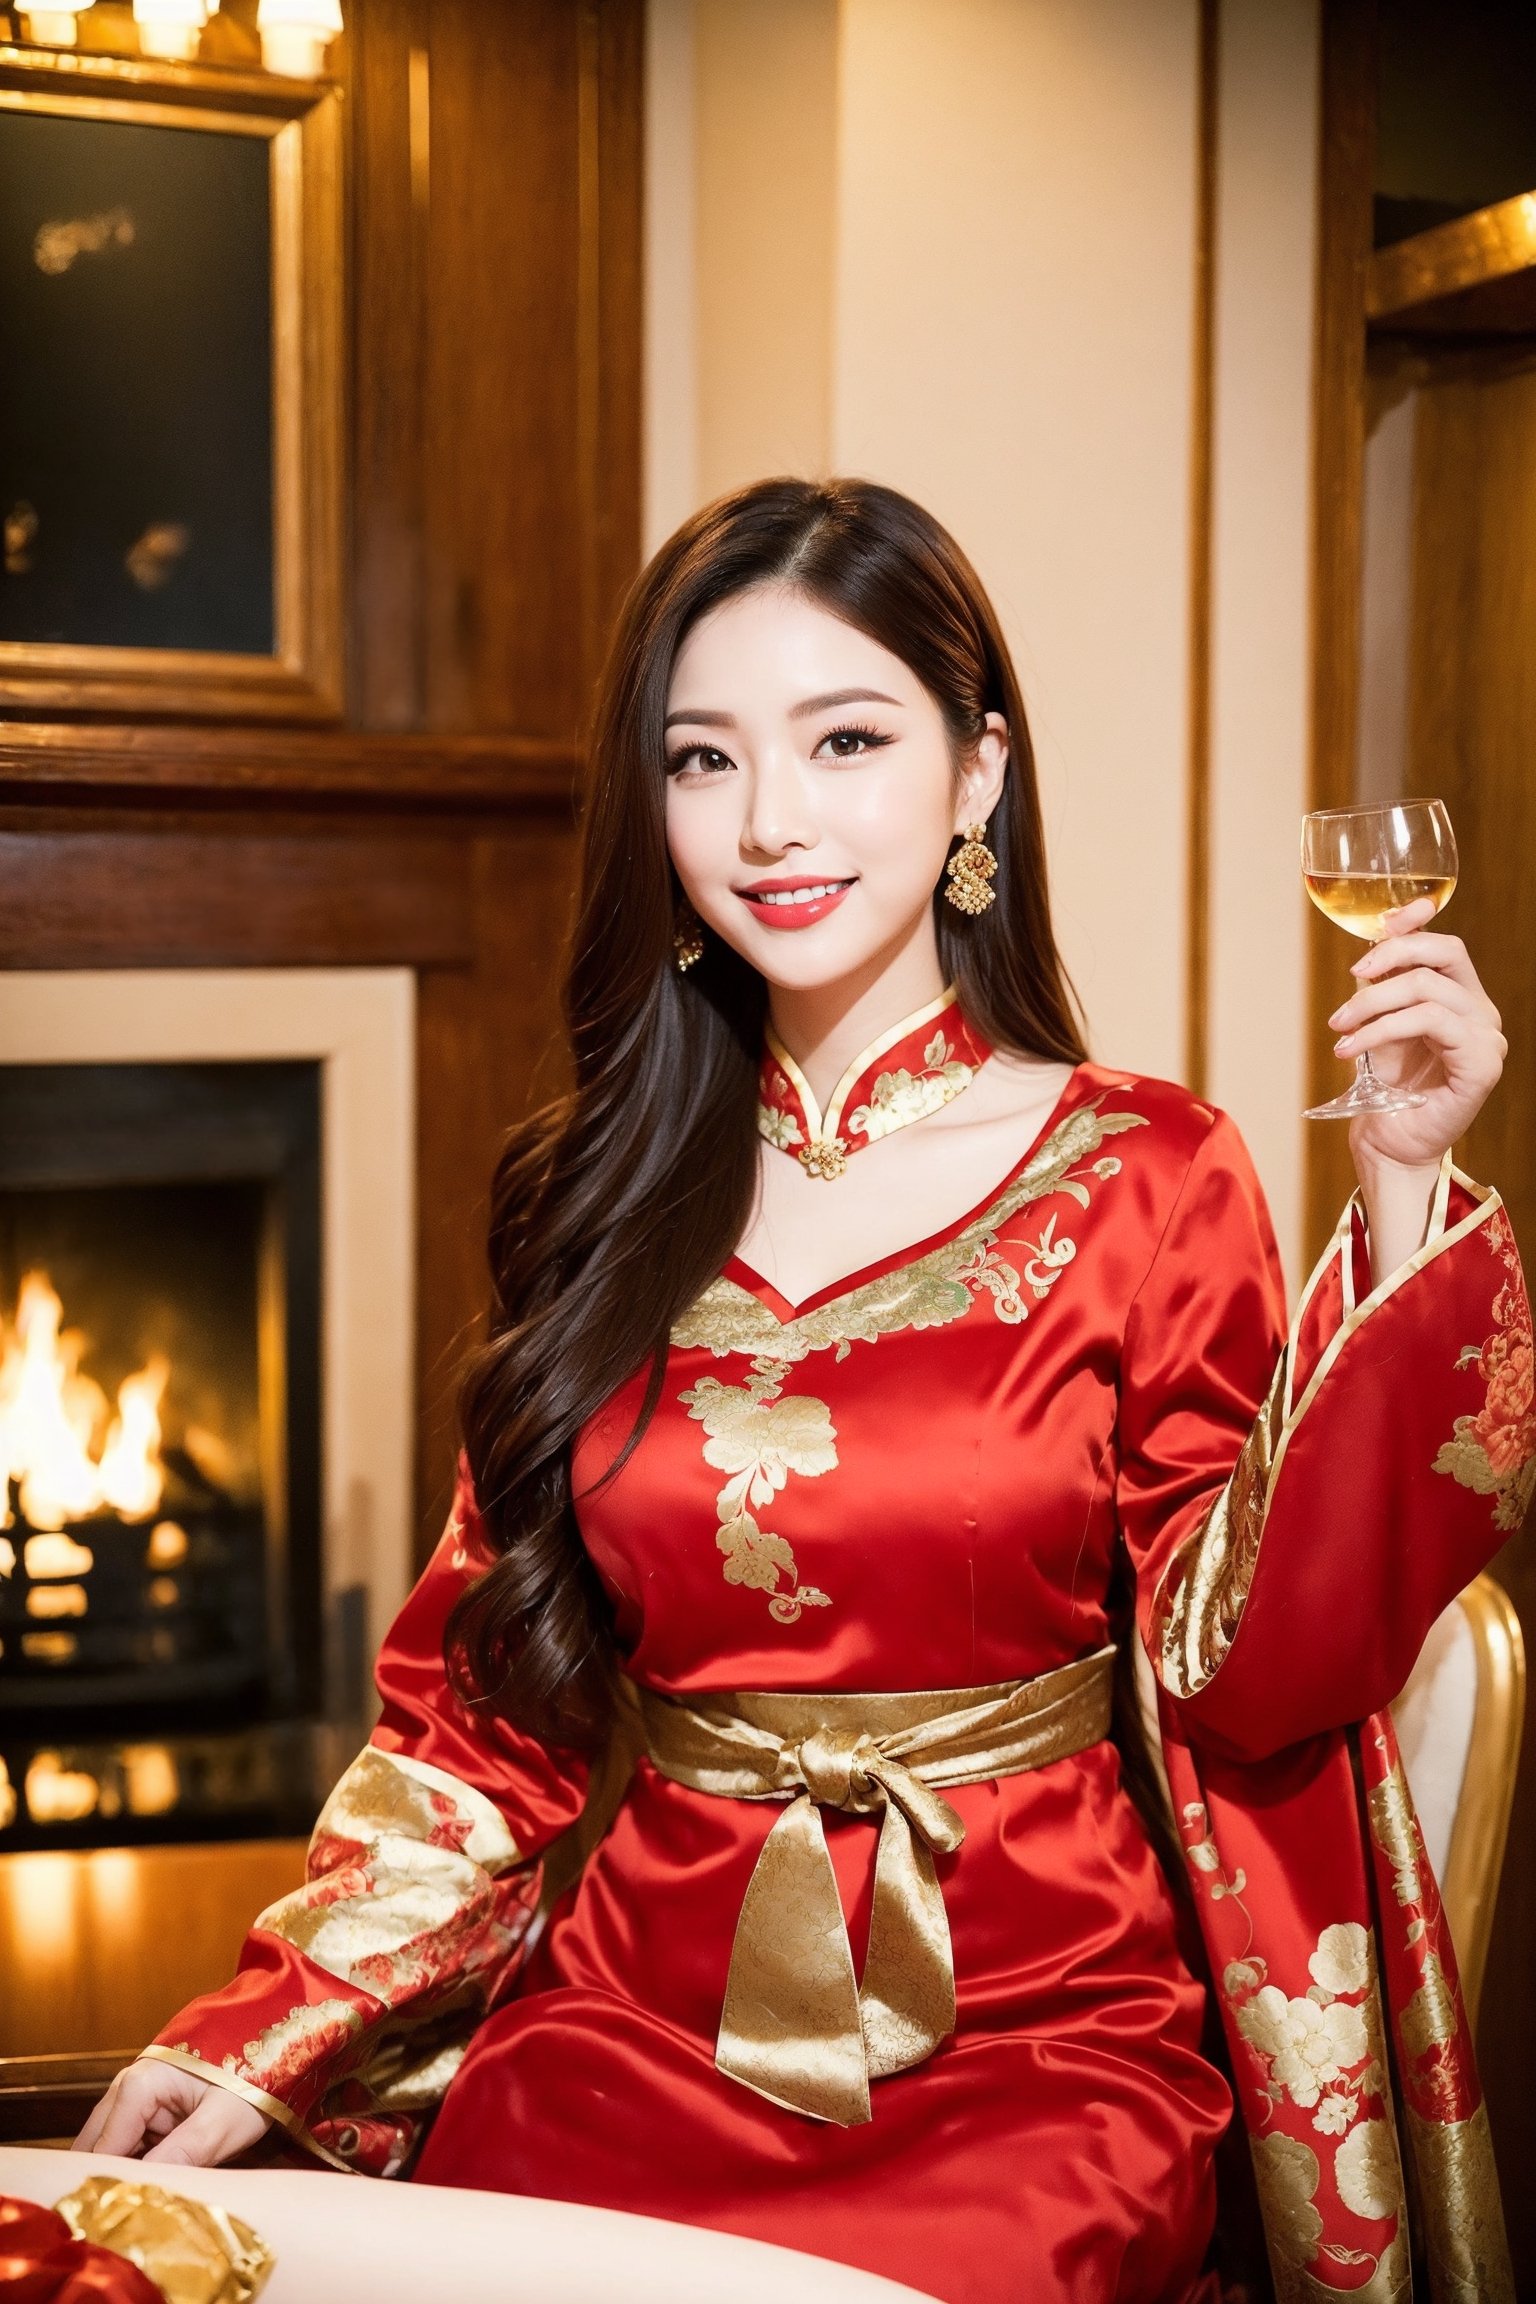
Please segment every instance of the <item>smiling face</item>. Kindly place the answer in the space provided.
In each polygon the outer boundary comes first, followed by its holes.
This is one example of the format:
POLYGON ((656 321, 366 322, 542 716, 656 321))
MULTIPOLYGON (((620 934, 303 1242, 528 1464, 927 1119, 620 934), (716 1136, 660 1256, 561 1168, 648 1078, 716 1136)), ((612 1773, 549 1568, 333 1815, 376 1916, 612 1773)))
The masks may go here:
POLYGON ((991 713, 973 755, 957 765, 940 707, 902 659, 797 590, 762 584, 735 596, 699 620, 678 652, 668 693, 666 826, 670 854, 686 896, 702 920, 775 985, 805 989, 865 975, 926 942, 938 967, 931 902, 956 831, 989 815, 1000 791, 1007 758, 1006 724, 991 713))

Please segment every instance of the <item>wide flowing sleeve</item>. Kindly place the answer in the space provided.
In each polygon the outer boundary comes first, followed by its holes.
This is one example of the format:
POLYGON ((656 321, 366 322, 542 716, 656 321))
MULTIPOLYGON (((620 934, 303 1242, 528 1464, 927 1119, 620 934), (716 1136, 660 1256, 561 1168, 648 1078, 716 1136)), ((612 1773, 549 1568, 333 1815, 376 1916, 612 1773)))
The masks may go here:
POLYGON ((245 2096, 323 2161, 373 2174, 401 2173, 460 2060, 472 2028, 513 1980, 540 1897, 542 1850, 582 1813, 588 1764, 462 1705, 448 1687, 442 1636, 451 1604, 490 1560, 463 1458, 446 1529, 430 1561, 384 1641, 375 1673, 383 1711, 368 1743, 330 1793, 309 1844, 306 1883, 256 1917, 230 1984, 184 2007, 146 2052, 245 2096))
POLYGON ((1405 1685, 1433 1620, 1521 1521, 1536 1475, 1530 1311, 1516 1246, 1500 1198, 1444 1159, 1424 1245, 1373 1287, 1366 1224, 1358 1194, 1349 1204, 1287 1327, 1278 1261, 1260 1186, 1235 1125, 1216 1112, 1192 1159, 1127 1322, 1122 1361, 1117 1484, 1120 1524, 1137 1570, 1140 1634, 1186 1738, 1252 1760, 1386 1707, 1405 1685))

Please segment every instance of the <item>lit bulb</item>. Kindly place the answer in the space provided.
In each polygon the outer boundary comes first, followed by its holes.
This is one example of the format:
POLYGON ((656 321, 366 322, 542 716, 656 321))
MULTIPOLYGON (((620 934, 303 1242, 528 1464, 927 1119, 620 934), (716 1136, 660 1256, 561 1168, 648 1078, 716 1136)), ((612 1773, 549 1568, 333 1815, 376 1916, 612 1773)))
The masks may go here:
POLYGON ((259 0, 257 22, 262 44, 263 60, 267 70, 290 77, 314 79, 322 73, 325 47, 343 30, 340 0, 259 0))
POLYGON ((207 0, 133 0, 133 11, 141 51, 146 54, 168 59, 191 60, 196 56, 201 32, 209 13, 207 0))
POLYGON ((43 9, 19 9, 27 37, 38 44, 61 48, 74 48, 77 44, 77 18, 93 4, 93 0, 53 0, 53 4, 43 9))

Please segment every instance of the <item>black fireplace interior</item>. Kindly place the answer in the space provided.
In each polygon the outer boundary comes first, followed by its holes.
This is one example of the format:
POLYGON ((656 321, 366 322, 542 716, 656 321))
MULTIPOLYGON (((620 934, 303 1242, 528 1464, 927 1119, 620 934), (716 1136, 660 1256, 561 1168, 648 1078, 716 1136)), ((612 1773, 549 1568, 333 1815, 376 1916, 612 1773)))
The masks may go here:
POLYGON ((327 1771, 324 1620, 320 1559, 320 1076, 317 1062, 21 1064, 0 1069, 0 1751, 0 1850, 222 1838, 307 1831, 327 1771))

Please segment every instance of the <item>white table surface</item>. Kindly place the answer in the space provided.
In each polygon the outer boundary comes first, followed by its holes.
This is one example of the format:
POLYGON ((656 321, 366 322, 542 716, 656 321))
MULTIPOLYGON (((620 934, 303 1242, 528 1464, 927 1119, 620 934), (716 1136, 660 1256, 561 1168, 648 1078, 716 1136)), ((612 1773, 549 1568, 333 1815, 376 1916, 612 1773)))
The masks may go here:
POLYGON ((254 2226, 275 2252, 276 2264, 258 2304, 418 2304, 428 2296, 444 2304, 728 2304, 932 2304, 917 2291, 824 2259, 690 2225, 528 2197, 385 2181, 317 2170, 190 2168, 57 2150, 0 2146, 0 2192, 50 2205, 90 2174, 154 2181, 170 2191, 213 2200, 254 2226))

